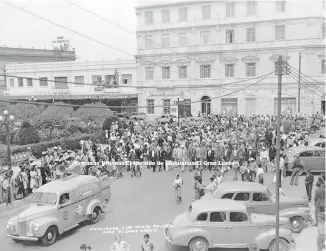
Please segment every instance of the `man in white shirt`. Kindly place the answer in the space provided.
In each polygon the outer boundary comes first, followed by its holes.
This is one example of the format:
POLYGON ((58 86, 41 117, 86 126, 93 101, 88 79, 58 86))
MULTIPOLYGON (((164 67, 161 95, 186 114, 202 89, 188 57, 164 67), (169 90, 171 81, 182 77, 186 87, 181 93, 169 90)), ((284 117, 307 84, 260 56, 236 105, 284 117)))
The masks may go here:
POLYGON ((260 154, 260 159, 262 166, 263 170, 264 168, 267 173, 267 164, 269 160, 269 153, 267 149, 265 148, 267 147, 262 147, 262 150, 260 154))

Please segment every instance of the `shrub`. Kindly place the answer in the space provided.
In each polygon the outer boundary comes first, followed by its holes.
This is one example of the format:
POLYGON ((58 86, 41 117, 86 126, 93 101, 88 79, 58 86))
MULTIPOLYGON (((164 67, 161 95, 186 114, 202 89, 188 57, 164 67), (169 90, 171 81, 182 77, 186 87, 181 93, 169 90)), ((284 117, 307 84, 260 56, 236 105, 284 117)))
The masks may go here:
POLYGON ((111 117, 107 117, 104 122, 102 128, 103 131, 108 130, 110 131, 110 129, 112 122, 116 122, 117 120, 118 124, 118 127, 121 128, 123 127, 121 120, 118 117, 114 116, 109 116, 111 117))
MULTIPOLYGON (((57 140, 45 142, 41 142, 36 144, 32 144, 23 146, 15 146, 11 147, 11 154, 16 154, 24 152, 26 152, 28 147, 30 147, 34 156, 37 158, 41 157, 43 151, 47 151, 48 148, 60 145, 61 146, 63 150, 77 150, 81 149, 80 142, 80 140, 85 140, 90 139, 96 141, 94 140, 99 140, 103 143, 104 143, 102 134, 101 133, 97 133, 95 134, 83 134, 73 137, 57 140)), ((0 149, 0 159, 2 163, 2 165, 6 165, 8 162, 7 157, 7 153, 6 149, 2 149, 1 151, 0 149)))
POLYGON ((20 145, 24 145, 28 144, 39 143, 40 141, 40 136, 38 132, 30 123, 25 121, 25 122, 22 123, 21 127, 18 132, 18 137, 17 137, 19 146, 20 145))

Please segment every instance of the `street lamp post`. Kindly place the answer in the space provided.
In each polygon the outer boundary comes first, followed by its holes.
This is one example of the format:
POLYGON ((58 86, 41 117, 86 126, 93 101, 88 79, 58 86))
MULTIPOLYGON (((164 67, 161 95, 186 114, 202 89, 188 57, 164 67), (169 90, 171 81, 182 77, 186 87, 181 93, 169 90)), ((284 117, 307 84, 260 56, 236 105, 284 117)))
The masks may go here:
POLYGON ((4 116, 0 116, 0 123, 3 123, 5 125, 6 133, 7 133, 6 140, 7 147, 8 163, 9 171, 11 168, 11 160, 10 143, 10 124, 14 121, 14 117, 13 115, 9 115, 9 113, 6 109, 3 113, 4 113, 4 116))

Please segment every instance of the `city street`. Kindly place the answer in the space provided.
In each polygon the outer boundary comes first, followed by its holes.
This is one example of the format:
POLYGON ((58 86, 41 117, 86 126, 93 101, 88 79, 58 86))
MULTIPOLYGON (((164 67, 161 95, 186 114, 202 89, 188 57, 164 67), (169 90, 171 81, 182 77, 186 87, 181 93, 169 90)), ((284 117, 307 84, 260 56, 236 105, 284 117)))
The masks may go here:
MULTIPOLYGON (((123 240, 127 241, 131 246, 131 251, 140 250, 140 244, 145 233, 149 233, 157 251, 183 251, 189 249, 176 247, 170 248, 166 246, 163 232, 164 226, 180 213, 184 212, 191 203, 193 196, 193 172, 183 172, 176 171, 155 173, 145 169, 141 178, 131 178, 129 173, 122 179, 117 180, 112 185, 112 197, 110 210, 96 225, 86 225, 79 227, 65 234, 53 245, 49 247, 44 247, 40 244, 36 243, 16 243, 10 239, 5 237, 5 230, 6 220, 13 215, 8 215, 0 219, 1 223, 1 250, 5 250, 16 251, 28 248, 33 248, 33 250, 79 250, 79 246, 84 243, 92 246, 92 250, 96 251, 109 250, 119 229, 125 228, 125 233, 121 234, 123 240), (174 195, 172 188, 173 180, 177 172, 179 172, 184 181, 182 193, 183 197, 183 203, 179 205, 175 205, 174 195)), ((291 196, 304 196, 305 192, 303 182, 303 177, 300 177, 300 183, 298 187, 290 186, 288 177, 284 182, 284 189, 287 194, 291 196)), ((301 238, 299 250, 313 250, 309 248, 313 245, 316 246, 315 234, 308 234, 310 238, 305 241, 301 238)), ((265 180, 271 190, 276 188, 272 183, 272 173, 268 173, 265 180)), ((209 174, 207 170, 204 174, 203 182, 207 185, 209 174)), ((227 180, 231 181, 231 175, 229 175, 227 180)))

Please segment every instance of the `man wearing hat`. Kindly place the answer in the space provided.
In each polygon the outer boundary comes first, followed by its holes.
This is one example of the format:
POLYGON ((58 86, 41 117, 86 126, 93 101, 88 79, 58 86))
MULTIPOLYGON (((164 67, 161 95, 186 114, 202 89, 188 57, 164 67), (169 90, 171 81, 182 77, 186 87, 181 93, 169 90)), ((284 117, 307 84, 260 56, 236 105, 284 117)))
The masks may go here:
POLYGON ((253 152, 253 147, 250 145, 249 145, 246 152, 245 156, 245 160, 250 161, 249 159, 254 159, 254 160, 256 159, 256 155, 254 151, 253 152))
POLYGON ((264 145, 262 148, 262 150, 260 154, 260 160, 262 164, 262 168, 266 170, 264 171, 267 172, 267 164, 269 160, 269 155, 268 151, 264 145))
POLYGON ((313 187, 314 177, 312 173, 311 174, 311 169, 309 168, 307 168, 307 172, 306 176, 305 181, 306 192, 309 199, 309 203, 311 201, 312 187, 313 187))
POLYGON ((301 162, 298 155, 296 155, 295 154, 294 159, 292 170, 292 173, 291 178, 290 185, 293 185, 293 182, 297 187, 298 185, 299 174, 301 163, 301 162))

